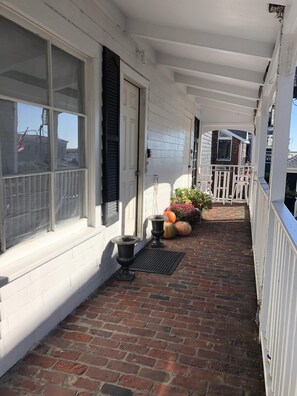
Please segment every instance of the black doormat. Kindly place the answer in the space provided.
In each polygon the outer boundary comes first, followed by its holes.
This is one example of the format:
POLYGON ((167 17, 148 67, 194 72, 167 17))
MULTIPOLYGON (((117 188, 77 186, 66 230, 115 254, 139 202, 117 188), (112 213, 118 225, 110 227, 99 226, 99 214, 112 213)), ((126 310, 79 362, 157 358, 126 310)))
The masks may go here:
POLYGON ((172 274, 183 257, 185 253, 181 252, 161 250, 149 249, 145 248, 138 253, 135 257, 135 261, 130 267, 131 270, 146 272, 168 275, 172 274))

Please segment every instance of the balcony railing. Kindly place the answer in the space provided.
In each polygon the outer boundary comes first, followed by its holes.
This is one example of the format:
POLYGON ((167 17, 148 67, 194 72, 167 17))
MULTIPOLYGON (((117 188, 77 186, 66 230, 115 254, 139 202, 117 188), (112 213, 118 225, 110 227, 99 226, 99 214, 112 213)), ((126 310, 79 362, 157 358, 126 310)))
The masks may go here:
POLYGON ((251 185, 252 169, 250 166, 220 165, 200 165, 197 178, 197 188, 202 191, 207 192, 211 195, 214 202, 220 202, 224 203, 229 202, 249 202, 249 197, 251 193, 251 185))
POLYGON ((267 396, 297 395, 297 383, 296 379, 297 365, 297 356, 295 352, 297 348, 297 315, 296 311, 297 297, 297 223, 283 202, 271 202, 269 195, 269 186, 263 178, 254 177, 250 166, 203 165, 199 167, 198 188, 211 194, 214 202, 230 203, 235 202, 248 202, 251 216, 251 226, 257 295, 259 310, 259 326, 267 396))
POLYGON ((297 223, 283 202, 269 202, 269 187, 264 179, 254 181, 253 197, 251 199, 251 220, 258 302, 260 310, 260 331, 267 395, 297 395, 297 387, 296 374, 297 368, 297 357, 295 352, 297 347, 297 316, 296 312, 297 294, 297 223))

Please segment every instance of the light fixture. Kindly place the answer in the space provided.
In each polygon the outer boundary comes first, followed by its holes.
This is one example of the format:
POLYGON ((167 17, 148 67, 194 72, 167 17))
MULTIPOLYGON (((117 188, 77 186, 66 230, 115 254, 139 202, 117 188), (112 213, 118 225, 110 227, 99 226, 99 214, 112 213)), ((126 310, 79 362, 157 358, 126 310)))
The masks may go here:
POLYGON ((147 59, 146 55, 145 50, 141 49, 138 47, 136 47, 136 56, 138 59, 142 64, 146 64, 147 63, 147 59))
POLYGON ((285 6, 277 4, 271 3, 269 3, 268 6, 269 13, 274 13, 276 14, 276 18, 280 21, 278 22, 282 22, 284 15, 285 6))

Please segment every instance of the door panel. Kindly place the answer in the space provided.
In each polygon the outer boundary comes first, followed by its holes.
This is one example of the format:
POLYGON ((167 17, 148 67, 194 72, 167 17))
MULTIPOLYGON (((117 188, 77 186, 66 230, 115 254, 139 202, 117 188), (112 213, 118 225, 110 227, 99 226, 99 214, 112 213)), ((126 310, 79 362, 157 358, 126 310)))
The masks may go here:
POLYGON ((124 82, 122 110, 122 115, 121 150, 121 188, 123 227, 123 233, 127 235, 135 235, 137 231, 136 229, 137 219, 137 200, 138 178, 138 150, 139 128, 139 88, 125 80, 124 82))
POLYGON ((190 187, 191 185, 192 166, 191 161, 191 144, 192 124, 192 120, 188 117, 186 117, 185 122, 185 135, 184 154, 183 156, 184 160, 184 164, 186 176, 185 181, 187 187, 190 187))

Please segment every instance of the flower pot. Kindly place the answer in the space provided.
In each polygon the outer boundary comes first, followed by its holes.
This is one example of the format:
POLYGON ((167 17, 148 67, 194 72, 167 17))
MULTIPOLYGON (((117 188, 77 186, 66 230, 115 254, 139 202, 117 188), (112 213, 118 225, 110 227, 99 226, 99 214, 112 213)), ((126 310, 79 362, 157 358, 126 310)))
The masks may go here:
POLYGON ((129 270, 130 265, 134 262, 135 258, 134 253, 134 248, 136 244, 140 242, 140 238, 130 235, 122 235, 112 238, 111 242, 117 245, 118 251, 117 262, 121 265, 121 269, 118 274, 117 279, 120 280, 129 281, 134 280, 135 274, 129 270))
POLYGON ((148 217, 148 218, 152 223, 152 229, 153 241, 151 245, 152 248, 159 248, 164 247, 164 245, 160 240, 164 232, 164 221, 168 219, 168 217, 167 216, 159 215, 153 215, 148 217))

